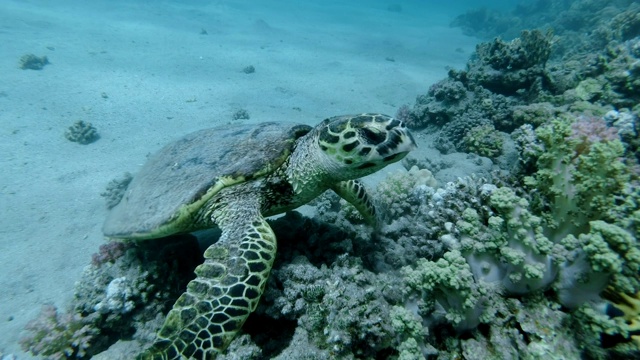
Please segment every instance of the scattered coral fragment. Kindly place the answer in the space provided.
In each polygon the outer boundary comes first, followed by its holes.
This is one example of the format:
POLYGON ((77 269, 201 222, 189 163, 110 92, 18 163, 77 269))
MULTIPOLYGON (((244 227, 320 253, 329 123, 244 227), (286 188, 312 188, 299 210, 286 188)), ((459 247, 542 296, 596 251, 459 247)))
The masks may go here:
POLYGON ((90 123, 79 120, 67 129, 65 133, 65 137, 70 141, 79 143, 84 145, 89 144, 99 139, 99 135, 95 127, 90 123))
POLYGON ((20 59, 20 68, 24 70, 30 69, 33 70, 42 70, 44 66, 49 64, 48 58, 45 56, 39 57, 33 54, 24 54, 20 59))

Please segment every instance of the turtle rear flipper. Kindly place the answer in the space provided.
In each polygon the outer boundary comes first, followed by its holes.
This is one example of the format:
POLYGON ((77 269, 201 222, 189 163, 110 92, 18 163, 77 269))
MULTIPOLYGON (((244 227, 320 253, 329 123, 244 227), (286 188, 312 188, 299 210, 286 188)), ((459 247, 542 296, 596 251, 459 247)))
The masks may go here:
POLYGON ((207 248, 204 254, 205 261, 195 269, 197 277, 188 284, 186 292, 181 295, 170 312, 157 336, 156 342, 146 351, 137 358, 142 359, 210 359, 225 349, 233 339, 249 315, 257 306, 272 267, 277 247, 275 234, 259 212, 259 208, 253 199, 243 204, 236 197, 233 207, 217 207, 219 211, 212 209, 212 214, 222 229, 222 235, 219 241, 207 248))

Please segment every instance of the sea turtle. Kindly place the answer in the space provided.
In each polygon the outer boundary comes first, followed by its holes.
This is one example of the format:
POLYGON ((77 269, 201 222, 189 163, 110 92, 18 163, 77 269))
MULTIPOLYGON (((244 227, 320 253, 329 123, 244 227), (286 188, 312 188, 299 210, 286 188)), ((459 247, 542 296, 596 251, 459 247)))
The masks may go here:
POLYGON ((376 217, 375 208, 361 183, 355 179, 365 176, 401 159, 417 145, 403 122, 385 115, 366 113, 328 118, 315 127, 299 124, 275 122, 229 125, 197 131, 167 145, 151 157, 130 183, 120 203, 113 208, 107 218, 103 229, 106 236, 118 239, 150 239, 217 226, 221 229, 220 239, 204 251, 204 263, 195 268, 196 278, 190 282, 167 316, 154 344, 140 355, 139 359, 211 359, 226 348, 256 306, 263 291, 276 254, 276 238, 265 217, 285 212, 305 204, 330 189, 352 204, 372 223, 376 217))

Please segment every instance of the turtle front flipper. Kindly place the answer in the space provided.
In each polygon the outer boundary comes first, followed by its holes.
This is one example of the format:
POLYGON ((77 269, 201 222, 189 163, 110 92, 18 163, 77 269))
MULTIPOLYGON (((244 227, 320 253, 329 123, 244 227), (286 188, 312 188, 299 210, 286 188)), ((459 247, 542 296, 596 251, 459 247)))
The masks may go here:
POLYGON ((376 208, 371 198, 368 194, 364 185, 359 180, 349 180, 336 183, 331 188, 335 193, 345 200, 353 205, 364 218, 369 225, 375 226, 379 223, 376 208))
POLYGON ((237 211, 225 207, 213 211, 213 218, 217 215, 222 232, 220 240, 208 248, 204 254, 205 261, 195 269, 197 277, 188 284, 186 292, 177 300, 173 308, 169 313, 152 347, 139 356, 139 359, 212 359, 229 345, 251 312, 255 310, 265 285, 276 254, 276 238, 270 227, 253 204, 236 204, 232 207, 237 211))

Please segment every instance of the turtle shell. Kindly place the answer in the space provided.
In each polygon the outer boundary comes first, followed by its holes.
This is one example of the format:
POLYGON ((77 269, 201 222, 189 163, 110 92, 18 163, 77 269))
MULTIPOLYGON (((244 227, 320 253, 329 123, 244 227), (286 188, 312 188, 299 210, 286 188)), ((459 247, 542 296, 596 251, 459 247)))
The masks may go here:
POLYGON ((192 215, 198 211, 209 199, 223 188, 264 176, 279 167, 292 152, 296 139, 308 133, 312 128, 306 125, 288 123, 268 122, 270 123, 229 125, 197 131, 167 145, 151 157, 130 183, 120 203, 113 208, 108 215, 103 228, 104 234, 109 237, 120 238, 154 238, 181 232, 187 232, 200 229, 203 225, 194 224, 192 215))

